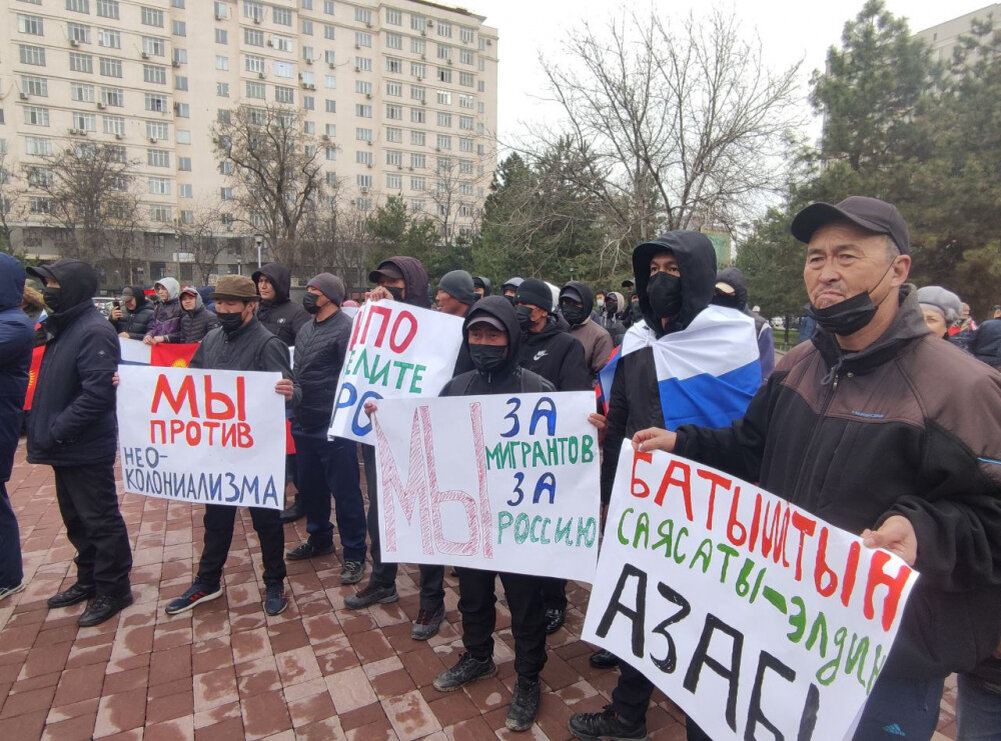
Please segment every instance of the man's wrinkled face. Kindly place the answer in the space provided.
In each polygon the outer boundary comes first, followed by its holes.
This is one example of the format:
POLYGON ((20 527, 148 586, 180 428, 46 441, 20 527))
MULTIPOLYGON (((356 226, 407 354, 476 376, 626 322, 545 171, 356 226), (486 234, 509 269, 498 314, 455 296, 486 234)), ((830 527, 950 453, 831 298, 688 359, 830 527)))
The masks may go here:
POLYGON ((276 295, 274 287, 270 280, 265 275, 261 275, 258 279, 257 285, 259 296, 260 294, 262 300, 272 301, 276 295))
POLYGON ((865 292, 870 292, 873 303, 880 303, 893 288, 900 285, 906 277, 909 260, 903 255, 890 256, 886 236, 868 231, 848 222, 833 222, 817 228, 808 244, 804 280, 811 303, 818 309, 827 308, 865 292), (895 267, 902 269, 902 278, 898 279, 898 271, 895 267))

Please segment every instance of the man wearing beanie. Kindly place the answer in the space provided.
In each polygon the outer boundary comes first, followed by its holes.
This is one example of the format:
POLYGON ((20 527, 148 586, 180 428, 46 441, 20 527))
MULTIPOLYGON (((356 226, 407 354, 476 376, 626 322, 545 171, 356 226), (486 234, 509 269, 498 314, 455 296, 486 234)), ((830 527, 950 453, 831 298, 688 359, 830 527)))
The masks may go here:
POLYGON ((442 277, 438 284, 435 299, 439 309, 444 313, 459 317, 465 317, 471 307, 479 297, 476 293, 472 276, 464 270, 453 270, 442 277))
MULTIPOLYGON (((592 384, 582 344, 568 333, 553 313, 553 294, 547 283, 535 278, 522 280, 514 298, 516 315, 523 334, 519 355, 519 366, 541 376, 553 384, 557 391, 570 391, 591 390, 592 384)), ((546 618, 546 633, 554 633, 564 624, 566 610, 565 579, 548 578, 542 581, 546 618)))
POLYGON ((611 335, 606 329, 594 321, 592 290, 583 283, 572 281, 562 287, 559 296, 560 311, 570 327, 570 334, 583 345, 585 362, 591 377, 592 385, 596 382, 597 374, 607 363, 614 347, 611 335))
POLYGON ((296 339, 294 354, 294 381, 282 381, 283 388, 292 387, 292 434, 296 445, 298 473, 298 500, 305 510, 308 539, 286 554, 287 560, 301 560, 333 553, 333 527, 330 521, 332 493, 335 503, 335 515, 343 551, 341 579, 345 585, 361 581, 366 550, 366 520, 360 482, 356 443, 338 438, 328 442, 327 435, 339 374, 346 356, 352 325, 351 319, 340 310, 345 294, 344 281, 330 273, 321 273, 310 280, 301 304, 314 319, 301 327, 296 339))
MULTIPOLYGON (((254 282, 246 276, 226 275, 219 279, 213 294, 219 326, 207 334, 192 358, 189 367, 199 369, 280 372, 284 380, 292 377, 287 346, 260 323, 256 317, 259 299, 254 282)), ((204 528, 203 547, 196 579, 182 595, 168 604, 164 610, 170 615, 188 611, 197 605, 222 596, 221 577, 233 537, 236 507, 206 503, 203 520, 204 528)), ((283 585, 286 571, 283 555, 284 535, 278 510, 256 507, 248 507, 254 528, 259 538, 266 594, 264 608, 267 615, 278 615, 288 608, 283 585)), ((291 383, 279 381, 275 390, 289 401, 292 396, 291 383)))
POLYGON ((956 294, 940 286, 925 286, 917 290, 917 299, 920 305, 926 324, 935 336, 947 339, 948 330, 959 317, 962 310, 962 302, 956 294))

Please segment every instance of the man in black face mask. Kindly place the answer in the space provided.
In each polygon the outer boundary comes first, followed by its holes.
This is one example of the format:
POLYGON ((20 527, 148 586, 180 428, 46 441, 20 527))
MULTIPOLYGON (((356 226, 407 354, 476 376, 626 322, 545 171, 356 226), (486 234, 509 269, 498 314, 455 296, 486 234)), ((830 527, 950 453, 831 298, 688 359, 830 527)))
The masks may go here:
MULTIPOLYGON (((278 371, 285 380, 292 378, 287 347, 283 341, 263 326, 255 317, 259 299, 254 282, 246 276, 226 275, 219 279, 213 294, 219 327, 210 331, 198 347, 189 365, 193 368, 246 371, 278 371)), ((202 603, 222 596, 221 576, 233 536, 236 508, 224 505, 206 504, 203 518, 204 532, 203 548, 195 581, 182 595, 168 604, 164 610, 170 615, 187 611, 202 603)), ((248 507, 260 542, 265 588, 265 613, 276 616, 288 608, 283 585, 286 571, 283 555, 284 535, 279 512, 273 509, 248 507)), ((276 386, 276 392, 291 400, 292 394, 291 384, 280 382, 276 386)))
POLYGON ((591 289, 583 283, 571 281, 562 288, 559 298, 560 311, 570 326, 570 334, 583 345, 585 357, 585 363, 590 373, 592 385, 595 383, 598 371, 605 366, 614 347, 610 333, 593 320, 592 308, 593 304, 591 289))
MULTIPOLYGON (((914 288, 905 283, 911 263, 907 225, 895 206, 873 198, 852 196, 837 204, 816 203, 802 210, 792 222, 791 233, 807 245, 804 278, 818 332, 783 357, 742 418, 719 430, 684 424, 673 432, 653 428, 639 431, 632 440, 642 450, 665 449, 752 482, 848 531, 860 534, 867 546, 890 549, 922 573, 904 610, 900 631, 865 705, 855 739, 885 739, 888 729, 906 739, 930 739, 936 730, 943 681, 949 673, 968 671, 997 647, 1001 592, 1001 380, 996 372, 928 332, 914 288)), ((635 703, 615 701, 614 721, 635 719, 635 703)), ((689 740, 707 736, 689 721, 689 740)))
POLYGON ((293 420, 291 430, 295 441, 298 472, 298 500, 305 509, 308 539, 286 554, 287 560, 302 560, 333 553, 333 527, 330 521, 332 493, 342 549, 343 564, 340 576, 343 584, 357 583, 362 579, 366 548, 366 525, 364 505, 360 485, 357 445, 354 441, 339 439, 328 441, 327 436, 340 371, 346 356, 352 325, 351 319, 339 309, 345 295, 344 281, 330 273, 322 273, 309 280, 302 304, 314 320, 301 327, 296 338, 294 362, 294 381, 281 381, 283 390, 292 389, 293 420))

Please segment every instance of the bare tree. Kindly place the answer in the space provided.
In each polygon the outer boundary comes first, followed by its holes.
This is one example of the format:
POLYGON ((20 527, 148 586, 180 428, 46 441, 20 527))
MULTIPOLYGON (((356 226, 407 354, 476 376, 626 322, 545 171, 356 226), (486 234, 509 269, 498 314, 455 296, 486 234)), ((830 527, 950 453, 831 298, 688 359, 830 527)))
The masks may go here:
POLYGON ((228 119, 218 121, 213 128, 213 141, 217 159, 226 166, 232 165, 231 179, 235 187, 235 199, 239 211, 233 216, 263 234, 274 258, 293 270, 297 262, 296 241, 305 215, 319 204, 323 195, 324 181, 318 143, 313 136, 305 134, 301 113, 294 108, 283 106, 254 106, 243 104, 230 114, 228 119))
POLYGON ((25 199, 22 187, 19 185, 15 166, 5 146, 0 143, 0 250, 12 252, 13 248, 12 239, 12 234, 17 222, 23 218, 25 207, 25 199))
POLYGON ((107 144, 75 143, 58 153, 44 157, 42 165, 26 165, 24 169, 29 189, 42 193, 47 213, 45 220, 59 230, 58 241, 63 256, 89 260, 96 263, 109 258, 123 263, 129 260, 136 243, 135 236, 141 227, 140 198, 135 188, 134 168, 137 163, 126 160, 123 148, 107 144))
MULTIPOLYGON (((698 228, 702 223, 728 226, 743 220, 762 194, 782 186, 782 166, 796 88, 797 65, 773 75, 764 66, 760 41, 745 40, 734 16, 717 11, 703 19, 690 16, 673 29, 655 14, 615 21, 599 32, 587 24, 567 38, 559 62, 543 62, 553 97, 565 112, 565 122, 586 166, 573 175, 576 186, 592 192, 627 245, 649 237, 661 229, 698 228)), ((566 128, 542 139, 540 151, 553 147, 566 128)), ((608 244, 616 249, 622 242, 608 244)))
POLYGON ((173 228, 180 250, 191 255, 195 266, 201 278, 201 285, 207 285, 211 274, 216 272, 219 256, 228 246, 228 239, 221 236, 222 227, 221 212, 219 206, 206 206, 190 212, 190 217, 186 214, 175 220, 173 228))

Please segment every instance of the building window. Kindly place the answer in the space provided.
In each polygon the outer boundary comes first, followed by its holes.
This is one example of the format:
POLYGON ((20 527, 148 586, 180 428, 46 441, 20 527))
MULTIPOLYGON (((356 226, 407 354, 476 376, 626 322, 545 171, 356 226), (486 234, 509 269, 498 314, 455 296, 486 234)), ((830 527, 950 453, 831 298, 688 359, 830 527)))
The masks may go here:
POLYGON ((301 31, 303 35, 313 36, 313 22, 310 20, 302 20, 301 25, 301 31))
POLYGON ((335 40, 335 27, 330 25, 324 24, 324 38, 328 40, 335 40))
POLYGON ((437 90, 436 93, 436 97, 438 104, 443 105, 451 105, 452 99, 452 95, 450 91, 437 90))
POLYGON ((66 0, 66 9, 70 11, 84 13, 89 13, 89 0, 66 0))
POLYGON ((426 43, 423 39, 417 38, 411 38, 411 53, 420 54, 423 58, 426 53, 426 43))
POLYGON ((69 57, 69 65, 71 71, 85 73, 93 73, 93 60, 92 55, 75 52, 70 52, 69 57))
POLYGON ((27 106, 23 108, 24 114, 24 122, 27 125, 42 126, 48 127, 50 124, 49 110, 46 108, 31 106, 27 106))
POLYGON ((418 31, 426 31, 426 20, 425 18, 415 14, 411 14, 411 30, 418 31))
POLYGON ((421 131, 411 131, 411 138, 410 136, 412 146, 426 146, 426 137, 425 132, 421 131))
POLYGON ((356 71, 365 71, 367 72, 372 71, 372 61, 370 58, 362 57, 356 57, 355 59, 356 71))
POLYGON ((386 118, 390 120, 402 120, 403 116, 403 110, 402 106, 395 104, 386 104, 386 118))
POLYGON ((156 112, 165 112, 168 107, 167 97, 163 95, 148 93, 144 93, 145 108, 146 110, 156 112))
POLYGON ((402 129, 394 127, 386 127, 386 141, 392 143, 402 143, 403 139, 402 133, 402 129))
POLYGON ((52 212, 51 199, 39 196, 29 196, 29 211, 33 214, 48 214, 52 212))
POLYGON ((52 149, 51 140, 46 138, 27 136, 25 139, 26 153, 30 155, 39 155, 43 156, 52 154, 52 149))
MULTIPOLYGON (((22 75, 21 79, 23 92, 29 95, 44 97, 48 96, 47 78, 28 75, 22 75)), ((2 153, 3 149, 0 149, 0 153, 2 153)))
POLYGON ((439 134, 437 136, 437 148, 441 150, 451 150, 451 136, 447 135, 439 134))
POLYGON ((402 26, 402 11, 397 9, 387 8, 386 11, 386 21, 387 25, 402 26))
POLYGON ((452 38, 452 27, 450 23, 439 21, 437 24, 437 33, 439 37, 448 38, 452 38))
POLYGON ((102 28, 98 30, 98 46, 119 49, 121 48, 121 41, 120 32, 115 30, 102 28))
POLYGON ((147 121, 146 124, 146 136, 151 139, 166 140, 169 136, 169 128, 167 122, 147 121))
POLYGON ((473 44, 475 37, 475 33, 474 29, 469 28, 465 27, 460 27, 460 42, 467 44, 473 44))
POLYGON ((390 173, 386 175, 386 188, 393 190, 402 190, 402 176, 397 173, 390 173))
MULTIPOLYGON (((191 144, 191 130, 178 130, 176 133, 176 141, 181 144, 191 144)), ((179 163, 179 169, 180 167, 180 161, 179 163)))
POLYGON ((356 151, 356 163, 365 165, 369 165, 373 164, 374 157, 371 151, 366 150, 362 151, 356 151))
POLYGON ((39 46, 19 44, 19 59, 22 64, 45 66, 46 62, 45 49, 39 46))
POLYGON ((274 95, 275 102, 285 104, 294 104, 294 88, 286 86, 276 85, 275 88, 275 97, 274 95))
POLYGON ((293 53, 294 51, 294 40, 290 37, 278 35, 274 35, 272 38, 272 43, 277 51, 293 53))
POLYGON ((466 49, 459 49, 459 59, 460 63, 469 65, 473 65, 473 51, 466 49))
POLYGON ((467 72, 460 72, 459 77, 459 84, 466 87, 472 87, 474 80, 474 74, 467 72))
POLYGON ((367 24, 371 24, 372 20, 372 15, 371 10, 358 7, 355 7, 354 16, 355 21, 367 24))
POLYGON ((437 112, 437 125, 441 127, 451 127, 452 123, 452 114, 443 112, 437 112))
POLYGON ((178 196, 182 198, 193 198, 193 188, 191 184, 178 184, 178 196))
POLYGON ((363 47, 372 47, 372 38, 371 34, 360 32, 355 32, 355 42, 356 48, 363 47))
POLYGON ((426 88, 422 86, 412 85, 410 87, 410 98, 414 100, 422 101, 422 102, 426 100, 426 88))
POLYGON ((172 20, 172 33, 173 35, 182 37, 186 36, 186 22, 179 20, 172 20))
POLYGON ((178 76, 180 75, 174 77, 174 89, 180 91, 188 91, 188 78, 185 76, 178 76))
POLYGON ((141 40, 142 48, 142 53, 148 56, 156 56, 161 57, 165 56, 165 43, 163 39, 154 38, 154 37, 143 36, 141 40))
POLYGON ((170 181, 168 178, 158 177, 150 177, 148 180, 148 192, 153 195, 169 195, 171 191, 170 186, 170 181))
POLYGON ((243 15, 258 23, 262 21, 264 15, 263 6, 259 3, 252 0, 244 0, 243 5, 243 15))
POLYGON ((452 59, 452 46, 445 44, 437 44, 437 59, 442 60, 448 61, 452 59))
POLYGON ((274 61, 274 74, 279 77, 286 78, 293 78, 293 67, 292 63, 279 61, 274 61))
POLYGON ((169 152, 170 151, 161 149, 147 149, 147 163, 149 166, 162 167, 170 167, 169 152))
POLYGON ((124 136, 125 130, 125 121, 124 117, 118 116, 112 116, 104 115, 102 118, 102 126, 105 134, 114 135, 119 137, 124 136))
POLYGON ((410 113, 410 119, 412 123, 422 124, 426 123, 426 117, 424 109, 420 108, 411 108, 410 113))
POLYGON ((426 155, 422 154, 415 153, 411 153, 410 158, 410 167, 417 169, 422 169, 426 167, 426 155))
POLYGON ((217 82, 217 97, 229 97, 230 93, 229 83, 221 82, 217 82))
POLYGON ((452 71, 449 69, 441 67, 437 67, 437 78, 439 82, 451 84, 452 80, 452 71))
POLYGON ((162 28, 164 27, 164 15, 162 10, 155 9, 142 6, 141 9, 141 23, 145 25, 162 28))
POLYGON ((101 101, 105 106, 120 107, 124 107, 124 91, 120 88, 101 87, 101 101))
POLYGON ((410 181, 410 187, 412 191, 422 192, 426 190, 426 178, 422 176, 411 176, 410 181))
POLYGON ((246 97, 254 99, 258 99, 262 100, 266 98, 266 84, 259 82, 246 81, 246 97))
POLYGON ((257 47, 264 47, 264 32, 259 29, 254 29, 246 28, 244 31, 244 40, 245 44, 257 47))
POLYGON ((468 160, 459 160, 459 170, 460 174, 467 175, 473 175, 473 165, 472 161, 468 160))
POLYGON ((72 117, 72 128, 82 131, 91 132, 96 132, 96 114, 77 112, 73 112, 72 117))
POLYGON ((97 16, 114 19, 119 19, 119 4, 118 0, 97 0, 96 6, 97 16))
POLYGON ((190 157, 178 157, 177 162, 179 171, 188 171, 188 172, 192 170, 192 161, 190 157))
POLYGON ((215 42, 219 44, 228 44, 228 31, 225 29, 220 29, 216 28, 215 31, 215 42))
POLYGON ((336 125, 331 123, 326 123, 324 130, 324 135, 330 138, 336 137, 336 125))
POLYGON ((356 104, 356 116, 360 117, 371 118, 372 116, 372 106, 365 104, 356 104))
POLYGON ((166 68, 162 66, 156 65, 143 64, 143 77, 145 82, 157 84, 166 84, 166 68))
POLYGON ((150 210, 150 220, 157 223, 170 223, 172 219, 172 211, 171 207, 163 205, 151 205, 150 210))
POLYGON ((423 213, 426 209, 426 201, 423 199, 411 199, 410 204, 410 208, 412 212, 417 213, 423 213))
POLYGON ((79 102, 94 102, 95 99, 94 86, 89 84, 77 83, 70 83, 71 100, 79 102))
POLYGON ((386 82, 386 95, 393 97, 402 97, 402 93, 403 87, 401 83, 397 82, 386 82))
POLYGON ((411 65, 411 75, 415 77, 419 80, 422 80, 426 77, 427 73, 426 65, 422 63, 412 62, 411 65))
POLYGON ((473 131, 473 116, 459 116, 459 128, 462 130, 473 131))
POLYGON ((357 93, 361 94, 372 95, 373 87, 371 82, 360 80, 356 80, 355 88, 357 93))
POLYGON ((386 46, 391 49, 402 50, 403 48, 403 37, 399 34, 387 32, 386 37, 386 46))
POLYGON ((358 127, 360 128, 356 128, 356 140, 371 142, 373 139, 373 133, 372 129, 358 127))
POLYGON ((403 65, 402 60, 392 57, 388 57, 386 60, 386 72, 393 74, 402 74, 402 69, 403 65))
POLYGON ((265 72, 265 61, 263 57, 261 57, 250 55, 245 55, 245 69, 249 72, 255 72, 261 74, 265 72))
POLYGON ((324 84, 325 88, 330 89, 336 89, 336 77, 333 75, 324 75, 324 84))
MULTIPOLYGON (((17 14, 18 31, 22 33, 41 36, 44 35, 43 19, 37 16, 17 14)), ((76 24, 70 24, 71 26, 76 24)))
POLYGON ((292 27, 292 13, 291 9, 285 8, 273 7, 273 22, 278 25, 282 25, 292 27))
POLYGON ((336 101, 329 99, 325 99, 325 113, 336 113, 336 101))
POLYGON ((386 164, 392 166, 402 166, 402 154, 400 151, 392 150, 386 150, 386 164))

